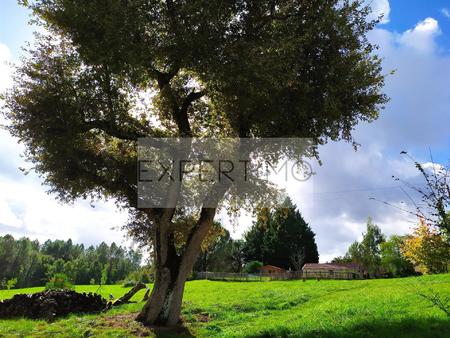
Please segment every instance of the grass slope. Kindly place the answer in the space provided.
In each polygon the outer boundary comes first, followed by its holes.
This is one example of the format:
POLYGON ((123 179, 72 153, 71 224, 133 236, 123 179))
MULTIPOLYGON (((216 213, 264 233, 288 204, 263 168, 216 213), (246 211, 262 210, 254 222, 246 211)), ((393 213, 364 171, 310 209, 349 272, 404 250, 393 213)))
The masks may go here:
MULTIPOLYGON (((121 306, 101 315, 75 315, 60 319, 52 323, 24 319, 10 320, 0 320, 0 337, 132 337, 142 335, 165 337, 176 336, 225 337, 450 337, 450 319, 417 294, 417 291, 427 285, 445 295, 450 296, 450 274, 415 278, 353 281, 322 281, 248 282, 228 282, 196 281, 188 282, 185 291, 183 316, 187 330, 175 332, 149 330, 134 322, 135 313, 143 306, 141 302, 121 306)), ((105 298, 111 293, 118 298, 128 290, 115 285, 102 287, 100 291, 105 298)), ((16 293, 27 293, 41 291, 42 287, 16 290, 0 291, 0 299, 12 297, 16 293)), ((82 292, 96 291, 97 286, 77 286, 76 290, 82 292)), ((132 300, 140 301, 145 293, 142 289, 132 300)))

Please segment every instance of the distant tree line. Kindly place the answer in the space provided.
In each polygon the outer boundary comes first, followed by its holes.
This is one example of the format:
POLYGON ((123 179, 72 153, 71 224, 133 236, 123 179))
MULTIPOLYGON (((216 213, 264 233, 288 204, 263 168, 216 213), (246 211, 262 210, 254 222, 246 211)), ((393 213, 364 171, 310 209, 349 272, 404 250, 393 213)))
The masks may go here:
MULTIPOLYGON (((27 238, 14 239, 10 234, 0 237, 0 287, 24 287, 44 285, 54 274, 65 273, 73 284, 112 284, 120 282, 132 284, 137 281, 148 282, 153 271, 151 267, 140 267, 142 256, 140 251, 123 248, 113 243, 109 245, 102 243, 97 246, 86 247, 82 244, 75 244, 70 240, 48 240, 42 244, 27 238)), ((231 272, 255 272, 259 266, 268 264, 291 270, 299 270, 305 262, 312 263, 318 262, 319 257, 314 233, 291 201, 287 199, 280 207, 274 210, 262 209, 250 229, 244 234, 243 239, 233 240, 230 233, 216 222, 203 242, 202 251, 193 268, 194 273, 202 271, 231 272)))
POLYGON ((411 275, 418 273, 439 273, 448 272, 448 267, 450 263, 450 249, 446 242, 446 237, 431 225, 420 219, 419 223, 412 234, 403 236, 394 235, 388 238, 382 233, 380 228, 369 218, 367 224, 366 230, 361 241, 355 241, 349 247, 345 256, 333 259, 332 263, 356 263, 362 267, 369 277, 374 276, 387 276, 397 277, 411 275))
POLYGON ((67 275, 73 284, 112 284, 125 279, 130 274, 139 270, 142 256, 139 251, 124 248, 113 243, 109 245, 103 242, 99 245, 86 247, 82 244, 74 244, 70 239, 66 241, 60 240, 48 240, 41 244, 37 240, 33 241, 27 238, 14 239, 11 235, 0 236, 0 284, 3 288, 12 286, 19 287, 42 286, 56 273, 63 273, 67 275))
POLYGON ((228 232, 224 229, 203 249, 194 267, 194 273, 202 271, 229 272, 254 272, 256 266, 255 262, 266 265, 274 265, 285 269, 300 270, 304 263, 315 263, 319 261, 319 256, 314 233, 290 199, 286 199, 280 207, 273 210, 265 209, 260 210, 256 220, 248 231, 244 234, 243 239, 233 240, 228 232))

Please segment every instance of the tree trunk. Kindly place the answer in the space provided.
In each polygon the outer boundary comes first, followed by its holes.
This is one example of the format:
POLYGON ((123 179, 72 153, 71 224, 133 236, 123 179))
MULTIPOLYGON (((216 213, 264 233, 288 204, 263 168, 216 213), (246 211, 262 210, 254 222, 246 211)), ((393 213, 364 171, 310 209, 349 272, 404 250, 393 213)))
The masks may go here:
POLYGON ((157 268, 157 275, 152 292, 149 299, 136 319, 146 325, 173 326, 179 324, 181 309, 182 299, 185 283, 187 276, 181 274, 178 270, 179 269, 171 270, 167 267, 157 268))
POLYGON ((149 299, 137 317, 136 320, 146 325, 171 326, 177 325, 180 320, 181 308, 185 282, 200 252, 201 244, 211 225, 215 214, 215 209, 205 209, 203 215, 201 216, 197 225, 190 234, 182 254, 178 255, 175 247, 173 235, 167 232, 168 227, 157 227, 154 241, 156 275, 154 286, 149 299))

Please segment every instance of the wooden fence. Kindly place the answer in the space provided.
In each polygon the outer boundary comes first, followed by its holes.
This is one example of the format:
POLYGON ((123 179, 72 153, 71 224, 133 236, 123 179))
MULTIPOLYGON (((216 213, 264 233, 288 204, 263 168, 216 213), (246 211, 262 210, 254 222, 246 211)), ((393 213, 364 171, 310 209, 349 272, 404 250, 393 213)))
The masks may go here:
POLYGON ((358 274, 353 272, 321 271, 307 272, 309 271, 288 271, 281 273, 270 273, 272 274, 264 273, 251 274, 243 273, 232 273, 210 272, 200 272, 196 274, 195 279, 210 280, 235 281, 262 281, 285 280, 314 279, 344 279, 348 280, 353 279, 359 279, 362 277, 358 274))

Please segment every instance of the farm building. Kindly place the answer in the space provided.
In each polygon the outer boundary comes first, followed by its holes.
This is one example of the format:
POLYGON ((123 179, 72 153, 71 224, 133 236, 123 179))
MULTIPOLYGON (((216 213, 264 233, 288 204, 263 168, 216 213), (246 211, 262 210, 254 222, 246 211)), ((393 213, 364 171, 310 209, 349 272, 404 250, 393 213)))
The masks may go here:
POLYGON ((261 274, 276 274, 285 273, 286 271, 285 269, 270 265, 261 266, 259 270, 261 274))
POLYGON ((364 274, 363 270, 359 265, 355 264, 344 264, 322 263, 306 263, 302 269, 304 277, 320 278, 343 279, 357 279, 364 278, 364 274))

